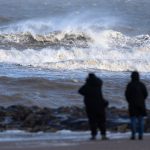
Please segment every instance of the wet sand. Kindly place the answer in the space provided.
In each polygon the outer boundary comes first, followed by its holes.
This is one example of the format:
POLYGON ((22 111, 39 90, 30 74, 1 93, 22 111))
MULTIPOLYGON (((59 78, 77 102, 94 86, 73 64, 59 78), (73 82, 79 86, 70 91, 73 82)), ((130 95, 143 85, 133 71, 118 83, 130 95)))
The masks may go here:
POLYGON ((149 150, 150 148, 150 136, 146 136, 145 138, 144 136, 144 140, 134 140, 134 141, 127 139, 113 139, 105 141, 98 140, 94 141, 77 141, 79 142, 73 141, 54 141, 56 142, 48 141, 30 141, 12 142, 0 142, 0 150, 149 150))

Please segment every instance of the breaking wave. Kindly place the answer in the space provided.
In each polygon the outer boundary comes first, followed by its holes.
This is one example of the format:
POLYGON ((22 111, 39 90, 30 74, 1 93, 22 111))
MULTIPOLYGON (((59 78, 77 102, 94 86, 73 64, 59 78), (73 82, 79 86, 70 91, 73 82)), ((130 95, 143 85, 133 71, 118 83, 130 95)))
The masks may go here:
POLYGON ((11 48, 11 47, 19 49, 20 48, 24 49, 28 48, 39 49, 50 46, 56 49, 62 47, 87 47, 89 42, 91 41, 90 37, 87 36, 83 33, 75 33, 77 34, 71 33, 63 33, 59 31, 55 32, 53 32, 46 35, 34 34, 33 34, 29 32, 21 33, 1 34, 0 37, 1 45, 2 45, 8 48, 8 47, 11 48))
MULTIPOLYGON (((29 66, 41 68, 56 69, 65 69, 69 70, 78 69, 98 69, 112 71, 119 71, 138 70, 144 72, 150 72, 150 61, 149 63, 150 55, 150 36, 148 35, 128 36, 120 32, 113 30, 105 30, 101 28, 96 28, 83 28, 67 29, 62 30, 47 32, 39 34, 38 32, 34 32, 28 29, 28 31, 19 30, 15 30, 11 31, 5 30, 0 33, 0 63, 18 64, 24 66, 29 66)), ((44 32, 46 27, 45 26, 44 32)))

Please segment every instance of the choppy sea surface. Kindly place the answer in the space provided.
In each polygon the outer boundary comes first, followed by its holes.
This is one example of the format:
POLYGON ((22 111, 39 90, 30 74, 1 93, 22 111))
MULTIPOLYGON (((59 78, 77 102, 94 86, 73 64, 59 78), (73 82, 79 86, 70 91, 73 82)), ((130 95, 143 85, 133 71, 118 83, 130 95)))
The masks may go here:
MULTIPOLYGON (((79 87, 83 84, 86 77, 89 72, 95 72, 103 81, 103 89, 104 97, 109 100, 111 106, 120 107, 127 106, 124 96, 124 91, 127 83, 130 79, 130 71, 137 70, 140 72, 142 80, 150 91, 150 17, 150 0, 75 0, 25 0, 14 0, 10 1, 6 0, 0 0, 0 104, 4 106, 16 104, 33 105, 53 107, 76 105, 83 106, 82 98, 77 92, 79 87)), ((146 107, 150 108, 150 99, 148 98, 146 107)))

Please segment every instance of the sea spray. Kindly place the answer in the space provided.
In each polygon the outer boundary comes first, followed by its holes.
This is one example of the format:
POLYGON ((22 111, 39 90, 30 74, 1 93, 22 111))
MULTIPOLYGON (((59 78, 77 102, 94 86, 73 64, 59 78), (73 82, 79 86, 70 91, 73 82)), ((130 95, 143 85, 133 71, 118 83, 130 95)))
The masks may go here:
POLYGON ((0 48, 0 62, 3 63, 18 64, 24 66, 30 66, 43 68, 54 69, 91 69, 89 68, 104 70, 113 71, 117 71, 138 70, 144 72, 149 72, 150 65, 149 60, 150 56, 149 52, 150 48, 150 39, 149 35, 127 36, 121 33, 112 30, 108 30, 96 32, 91 32, 93 31, 88 29, 86 33, 82 32, 72 32, 74 31, 66 32, 55 32, 44 35, 33 34, 31 33, 1 34, 0 39, 3 46, 8 44, 12 47, 7 50, 0 48), (18 49, 18 45, 22 48, 24 45, 24 49, 18 49), (27 49, 25 48, 31 46, 32 47, 27 49))

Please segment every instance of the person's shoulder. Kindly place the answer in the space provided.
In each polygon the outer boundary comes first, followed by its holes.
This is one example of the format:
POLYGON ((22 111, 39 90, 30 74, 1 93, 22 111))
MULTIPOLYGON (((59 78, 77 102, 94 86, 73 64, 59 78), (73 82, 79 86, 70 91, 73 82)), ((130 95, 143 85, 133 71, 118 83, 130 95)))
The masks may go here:
POLYGON ((96 81, 100 84, 102 84, 102 80, 100 78, 96 77, 96 81))
POLYGON ((144 84, 141 80, 140 83, 140 85, 143 86, 145 86, 145 82, 144 84))
POLYGON ((127 83, 127 87, 133 84, 131 80, 130 82, 127 83))

